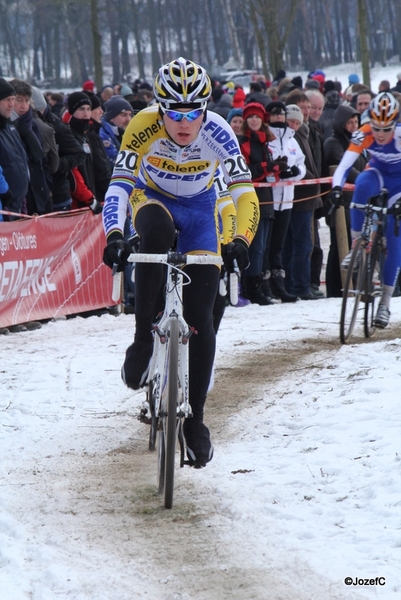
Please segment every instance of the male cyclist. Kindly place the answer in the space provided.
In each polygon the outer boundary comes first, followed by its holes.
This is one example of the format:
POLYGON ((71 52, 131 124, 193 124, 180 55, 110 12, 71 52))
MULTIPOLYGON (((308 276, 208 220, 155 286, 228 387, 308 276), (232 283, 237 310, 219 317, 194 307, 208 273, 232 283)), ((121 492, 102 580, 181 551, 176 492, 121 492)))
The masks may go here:
MULTIPOLYGON (((353 201, 357 203, 365 204, 370 197, 378 195, 383 187, 389 191, 388 207, 391 207, 401 196, 401 123, 397 123, 399 112, 399 103, 391 93, 383 92, 373 98, 369 106, 369 114, 370 122, 365 124, 353 133, 350 144, 337 168, 333 177, 333 188, 330 195, 330 201, 338 207, 342 202, 342 189, 349 171, 359 155, 365 150, 369 151, 370 159, 368 163, 368 168, 359 175, 356 180, 353 201)), ((394 215, 388 215, 386 231, 387 245, 387 253, 383 269, 383 288, 382 295, 374 321, 376 328, 384 328, 388 325, 390 314, 390 303, 401 264, 401 236, 396 237, 394 232, 395 220, 394 215)), ((361 234, 363 219, 363 212, 354 208, 351 212, 351 232, 353 243, 361 234)), ((342 268, 348 269, 351 253, 343 259, 342 268)))
MULTIPOLYGON (((210 78, 202 67, 181 57, 160 68, 154 82, 154 94, 158 103, 141 111, 132 119, 125 132, 105 201, 103 220, 108 243, 104 251, 104 262, 110 267, 117 263, 122 270, 131 248, 123 242, 123 229, 128 200, 131 204, 133 224, 140 238, 140 253, 166 253, 173 245, 177 236, 177 251, 183 253, 220 255, 218 212, 214 178, 217 167, 221 170, 237 209, 236 231, 232 243, 225 247, 225 265, 230 266, 236 258, 240 270, 248 265, 248 247, 255 235, 259 218, 258 202, 247 166, 243 158, 234 132, 222 117, 206 110, 211 91, 210 78)), ((194 416, 183 424, 190 464, 203 467, 214 456, 208 428, 203 424, 203 412, 215 354, 215 337, 212 318, 212 311, 218 289, 219 269, 212 265, 185 267, 192 282, 184 288, 184 318, 196 331, 189 341, 189 358, 190 402, 194 416)), ((129 388, 138 389, 145 384, 153 343, 151 326, 163 306, 164 269, 162 265, 137 264, 135 268, 136 305, 136 325, 134 342, 127 350, 122 372, 123 380, 129 388)))

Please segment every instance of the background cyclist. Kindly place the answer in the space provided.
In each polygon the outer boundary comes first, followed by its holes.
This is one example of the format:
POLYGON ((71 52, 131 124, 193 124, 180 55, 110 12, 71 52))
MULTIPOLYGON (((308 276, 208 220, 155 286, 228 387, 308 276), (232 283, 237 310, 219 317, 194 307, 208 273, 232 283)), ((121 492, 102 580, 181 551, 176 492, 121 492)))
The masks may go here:
MULTIPOLYGON (((337 206, 342 203, 342 188, 346 179, 348 172, 358 157, 364 150, 368 150, 370 158, 368 164, 368 168, 359 175, 356 180, 353 201, 357 203, 365 204, 370 197, 378 195, 383 187, 387 189, 389 193, 388 207, 391 207, 401 196, 401 123, 397 122, 399 114, 399 104, 392 94, 387 92, 381 92, 371 102, 369 108, 369 115, 370 121, 358 129, 352 136, 350 145, 344 155, 333 177, 333 187, 330 197, 330 201, 337 206)), ((383 288, 382 295, 374 321, 375 326, 379 328, 385 328, 389 322, 390 312, 390 303, 401 264, 401 236, 396 237, 394 231, 395 219, 394 215, 388 215, 385 234, 387 239, 387 253, 383 269, 383 288)), ((353 208, 351 212, 351 235, 354 242, 361 234, 364 215, 360 210, 353 208)), ((342 268, 346 269, 349 264, 351 253, 343 259, 342 268)))
MULTIPOLYGON (((220 251, 220 238, 214 177, 216 169, 220 167, 237 209, 236 233, 231 244, 225 247, 225 262, 228 266, 236 257, 240 270, 248 265, 248 247, 255 235, 259 218, 258 202, 247 166, 243 158, 234 132, 221 116, 205 111, 211 92, 211 82, 204 69, 191 61, 181 57, 161 67, 154 81, 154 94, 158 103, 139 112, 131 121, 124 135, 105 202, 103 219, 107 240, 103 261, 110 267, 117 262, 122 270, 131 247, 123 243, 123 227, 127 204, 130 198, 134 227, 140 237, 140 252, 165 253, 174 245, 177 234, 177 251, 184 253, 218 255, 220 251), (123 246, 122 255, 117 252, 123 246)), ((184 426, 188 458, 196 466, 203 466, 214 456, 208 428, 203 424, 203 413, 215 352, 215 333, 213 328, 212 311, 218 289, 219 269, 212 265, 198 266, 185 267, 192 283, 184 287, 184 318, 197 332, 189 341, 189 398, 194 417, 186 420, 184 426)), ((163 305, 164 268, 160 265, 137 264, 135 268, 136 302, 135 318, 136 322, 134 342, 127 350, 122 372, 123 379, 128 387, 135 389, 144 386, 153 344, 151 327, 163 305)))

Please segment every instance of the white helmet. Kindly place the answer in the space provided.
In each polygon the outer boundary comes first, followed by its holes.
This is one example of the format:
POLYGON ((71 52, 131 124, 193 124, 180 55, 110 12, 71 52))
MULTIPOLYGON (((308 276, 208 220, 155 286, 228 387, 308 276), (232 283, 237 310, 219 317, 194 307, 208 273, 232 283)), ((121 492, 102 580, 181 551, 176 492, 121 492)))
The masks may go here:
POLYGON ((185 58, 179 57, 179 58, 161 67, 158 72, 154 81, 153 89, 155 98, 160 104, 166 108, 176 104, 189 104, 198 103, 205 105, 211 94, 212 89, 210 79, 203 67, 185 58))
POLYGON ((395 97, 389 92, 381 92, 376 97, 371 100, 368 111, 371 123, 378 128, 383 128, 391 126, 397 121, 399 114, 399 103, 395 97))

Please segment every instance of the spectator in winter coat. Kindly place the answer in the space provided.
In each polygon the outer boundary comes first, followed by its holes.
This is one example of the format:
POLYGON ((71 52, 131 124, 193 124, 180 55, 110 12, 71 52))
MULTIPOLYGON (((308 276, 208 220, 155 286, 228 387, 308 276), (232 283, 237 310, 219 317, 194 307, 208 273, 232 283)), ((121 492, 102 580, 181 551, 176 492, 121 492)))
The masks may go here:
MULTIPOLYGON (((10 123, 10 119, 15 103, 15 91, 11 85, 4 79, 0 77, 0 164, 2 168, 4 177, 8 185, 9 193, 2 197, 3 210, 7 210, 14 213, 26 212, 25 203, 26 194, 28 190, 29 178, 28 162, 25 150, 15 126, 10 123)), ((19 217, 5 216, 3 220, 13 220, 19 217)))
MULTIPOLYGON (((243 112, 244 123, 242 129, 243 135, 239 137, 240 148, 251 173, 253 182, 279 181, 280 171, 287 171, 287 161, 274 160, 267 144, 274 139, 266 121, 267 115, 263 106, 259 103, 252 103, 246 105, 243 112)), ((256 193, 258 197, 260 210, 260 218, 258 228, 254 239, 249 248, 249 267, 243 271, 242 289, 244 297, 257 304, 264 305, 275 304, 271 292, 267 287, 269 283, 267 277, 263 293, 261 288, 262 278, 263 257, 267 247, 270 225, 274 215, 272 189, 267 187, 256 188, 256 193)))
POLYGON ((233 98, 231 94, 227 93, 223 93, 218 101, 214 104, 213 108, 207 109, 220 115, 226 120, 229 113, 232 108, 233 98))
POLYGON ((233 98, 233 102, 232 104, 233 108, 243 108, 245 103, 245 98, 246 96, 244 91, 242 87, 238 86, 237 86, 234 93, 233 98))
POLYGON ((66 107, 65 108, 64 98, 63 94, 55 92, 56 93, 51 93, 48 97, 48 102, 51 107, 51 111, 57 116, 61 118, 64 112, 66 107))
POLYGON ((341 96, 337 91, 333 90, 333 91, 328 92, 325 98, 325 105, 323 109, 322 114, 318 121, 318 124, 323 137, 323 144, 326 139, 332 135, 333 131, 333 123, 334 113, 337 108, 341 103, 341 96))
POLYGON ((131 105, 126 99, 121 96, 115 96, 104 104, 105 112, 101 120, 101 126, 99 132, 100 137, 102 141, 112 169, 115 163, 116 158, 119 151, 123 135, 132 117, 133 110, 131 105))
POLYGON ((37 124, 34 120, 31 103, 32 93, 32 88, 29 83, 19 79, 15 79, 10 82, 16 93, 14 109, 12 117, 13 122, 17 129, 24 147, 28 159, 29 177, 29 184, 26 196, 27 210, 29 215, 39 214, 40 215, 48 213, 52 211, 52 201, 50 193, 50 173, 46 174, 46 170, 47 160, 44 152, 41 138, 37 124))
MULTIPOLYGON (((349 145, 353 133, 358 130, 360 121, 360 115, 358 111, 350 106, 339 105, 334 113, 333 126, 333 133, 324 143, 325 161, 327 165, 327 171, 325 175, 330 176, 329 167, 338 165, 349 145)), ((342 297, 342 285, 336 231, 333 215, 327 219, 330 230, 330 244, 326 269, 326 285, 327 297, 342 297)), ((358 157, 348 174, 347 183, 355 183, 357 177, 365 168, 367 161, 366 155, 362 153, 358 157)), ((348 235, 349 246, 351 243, 349 205, 352 199, 352 192, 344 191, 344 197, 346 204, 346 209, 345 207, 348 235)))
POLYGON ((57 115, 52 112, 51 107, 42 100, 42 95, 40 91, 33 88, 33 101, 38 118, 53 129, 58 150, 59 165, 56 171, 52 176, 51 189, 53 205, 53 212, 70 210, 72 203, 69 180, 68 175, 71 170, 81 165, 85 162, 86 156, 81 145, 77 142, 72 134, 70 127, 61 120, 57 115))
MULTIPOLYGON (((3 175, 3 171, 0 165, 0 211, 4 210, 3 209, 3 200, 6 204, 11 197, 11 192, 10 192, 8 184, 3 175)), ((3 219, 3 214, 0 213, 0 222, 3 222, 4 218, 3 219)))
POLYGON ((103 142, 99 134, 101 127, 102 116, 104 112, 99 98, 94 94, 90 94, 91 108, 90 128, 88 132, 88 137, 91 148, 93 159, 93 164, 97 167, 94 169, 95 181, 95 195, 97 200, 103 203, 110 181, 112 170, 103 142))
POLYGON ((251 82, 249 88, 250 86, 250 90, 245 99, 245 105, 251 102, 258 102, 266 108, 271 101, 271 97, 264 92, 260 83, 258 82, 251 82))
MULTIPOLYGON (((312 235, 314 210, 322 206, 322 200, 317 196, 320 192, 319 184, 304 186, 299 186, 295 188, 294 198, 296 201, 293 206, 283 252, 283 263, 287 278, 286 289, 292 294, 304 300, 313 300, 323 297, 322 293, 311 289, 311 258, 313 247, 312 235)), ((309 142, 309 128, 304 119, 300 105, 287 105, 287 122, 291 128, 295 128, 295 137, 305 158, 306 173, 303 179, 315 179, 319 176, 309 142)))
POLYGON ((85 162, 81 165, 71 170, 69 176, 71 193, 73 201, 73 208, 78 208, 89 207, 96 215, 102 211, 102 204, 96 199, 95 172, 94 159, 88 135, 90 130, 91 102, 88 96, 83 92, 74 92, 68 96, 68 111, 71 116, 69 122, 72 134, 83 150, 85 154, 85 162))
POLYGON ((32 98, 33 118, 39 132, 44 153, 46 157, 45 169, 45 173, 50 193, 52 188, 52 175, 58 170, 59 164, 59 155, 55 137, 54 129, 40 118, 39 109, 43 110, 48 106, 41 91, 32 85, 32 98))
MULTIPOLYGON (((274 219, 270 243, 270 248, 265 254, 264 259, 263 272, 271 271, 270 283, 273 296, 279 297, 284 302, 293 302, 297 300, 297 296, 287 293, 284 283, 285 273, 282 260, 282 252, 290 220, 294 194, 294 185, 273 187, 274 219)), ((285 160, 289 167, 280 174, 280 179, 290 182, 298 181, 305 176, 306 170, 304 162, 305 158, 294 136, 294 131, 286 124, 286 107, 282 102, 276 101, 269 105, 268 118, 270 129, 276 139, 269 141, 269 148, 274 160, 285 160)))
POLYGON ((400 92, 401 94, 401 72, 397 74, 397 82, 395 86, 389 91, 393 92, 400 92))

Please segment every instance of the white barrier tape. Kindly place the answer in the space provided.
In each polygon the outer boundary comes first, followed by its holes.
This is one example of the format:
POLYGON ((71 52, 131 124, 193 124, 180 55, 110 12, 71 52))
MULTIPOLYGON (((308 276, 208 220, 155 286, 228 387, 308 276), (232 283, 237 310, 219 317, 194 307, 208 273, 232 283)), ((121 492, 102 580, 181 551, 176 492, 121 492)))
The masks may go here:
MULTIPOLYGON (((253 182, 254 187, 277 187, 295 185, 313 185, 323 183, 332 183, 332 177, 323 177, 325 178, 320 178, 304 180, 296 181, 287 181, 289 180, 274 182, 253 182)), ((345 183, 342 189, 349 190, 353 190, 355 186, 352 184, 345 183)))

